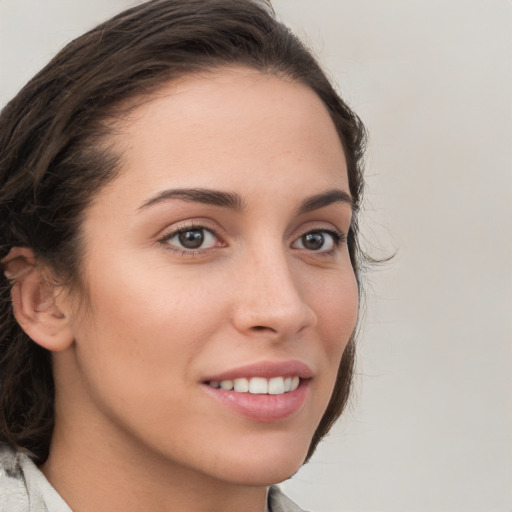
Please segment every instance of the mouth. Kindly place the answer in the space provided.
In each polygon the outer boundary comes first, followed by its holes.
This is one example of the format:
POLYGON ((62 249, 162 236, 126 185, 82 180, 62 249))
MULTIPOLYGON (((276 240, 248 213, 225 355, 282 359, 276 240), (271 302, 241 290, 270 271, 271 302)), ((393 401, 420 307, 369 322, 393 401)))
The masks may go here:
POLYGON ((241 367, 210 377, 202 381, 203 389, 214 399, 235 412, 255 421, 265 423, 284 420, 291 417, 295 417, 303 408, 311 392, 312 371, 306 364, 296 361, 277 363, 262 362, 241 367))
POLYGON ((207 382, 208 386, 226 391, 233 391, 239 393, 247 393, 261 395, 269 394, 270 395, 280 395, 294 391, 299 387, 301 379, 298 375, 292 376, 279 376, 270 378, 260 377, 244 377, 232 379, 227 379, 219 381, 213 380, 207 382))

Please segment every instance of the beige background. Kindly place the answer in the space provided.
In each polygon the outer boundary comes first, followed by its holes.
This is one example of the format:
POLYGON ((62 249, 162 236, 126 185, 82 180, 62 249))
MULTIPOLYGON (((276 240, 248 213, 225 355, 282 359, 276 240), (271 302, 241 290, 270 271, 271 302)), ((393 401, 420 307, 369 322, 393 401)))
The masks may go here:
MULTIPOLYGON (((320 512, 350 511, 485 512, 512 512, 512 218, 510 204, 512 197, 512 4, 510 0, 274 0, 279 15, 309 41, 332 74, 342 94, 365 120, 370 132, 367 203, 364 226, 367 246, 379 257, 397 251, 393 262, 368 275, 367 314, 359 345, 359 373, 352 407, 309 465, 283 486, 303 507, 320 512)), ((127 0, 0 0, 0 106, 68 40, 124 7, 138 2, 127 0)))

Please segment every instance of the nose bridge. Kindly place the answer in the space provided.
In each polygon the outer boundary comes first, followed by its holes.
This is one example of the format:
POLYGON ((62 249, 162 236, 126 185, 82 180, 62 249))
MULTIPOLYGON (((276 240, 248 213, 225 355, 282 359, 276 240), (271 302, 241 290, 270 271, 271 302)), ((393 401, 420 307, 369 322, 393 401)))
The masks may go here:
POLYGON ((314 323, 315 316, 308 304, 297 275, 293 271, 289 254, 281 243, 274 241, 256 248, 248 249, 243 262, 243 273, 245 277, 242 288, 237 295, 237 300, 235 318, 236 327, 246 332, 266 331, 281 336, 290 336, 300 331, 305 327, 314 323))

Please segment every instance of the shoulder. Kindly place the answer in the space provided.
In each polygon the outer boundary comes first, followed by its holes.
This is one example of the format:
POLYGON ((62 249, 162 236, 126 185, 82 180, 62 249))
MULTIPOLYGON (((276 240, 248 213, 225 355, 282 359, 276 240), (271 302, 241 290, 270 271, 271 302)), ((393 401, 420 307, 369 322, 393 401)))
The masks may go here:
POLYGON ((61 498, 42 473, 27 455, 17 451, 4 444, 0 443, 0 511, 19 512, 71 512, 71 510, 61 498))
POLYGON ((268 500, 269 504, 269 508, 271 512, 306 512, 291 500, 276 486, 271 486, 269 490, 269 496, 268 500))
POLYGON ((0 444, 0 510, 10 510, 20 512, 29 510, 29 500, 27 490, 25 486, 22 469, 19 458, 19 454, 10 447, 4 444, 0 444))

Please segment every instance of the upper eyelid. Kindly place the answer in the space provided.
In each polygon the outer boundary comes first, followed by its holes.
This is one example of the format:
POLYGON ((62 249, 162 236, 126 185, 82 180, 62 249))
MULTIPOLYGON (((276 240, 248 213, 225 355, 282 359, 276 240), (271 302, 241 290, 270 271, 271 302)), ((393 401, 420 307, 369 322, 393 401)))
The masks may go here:
POLYGON ((304 236, 310 233, 325 233, 334 238, 340 243, 344 243, 347 239, 347 235, 343 232, 337 229, 322 228, 318 229, 309 229, 305 231, 299 236, 294 238, 292 244, 304 236))
MULTIPOLYGON (((229 237, 227 232, 215 221, 205 218, 199 218, 195 219, 187 219, 182 221, 178 221, 165 228, 158 233, 155 238, 158 241, 163 241, 173 237, 178 233, 190 229, 204 229, 210 232, 221 241, 225 244, 229 237)), ((347 240, 348 234, 345 230, 338 228, 332 221, 310 221, 294 229, 290 235, 292 243, 299 238, 310 232, 329 232, 334 233, 339 236, 342 242, 347 240)))
POLYGON ((310 232, 331 232, 335 233, 344 239, 348 236, 348 232, 342 229, 341 229, 332 222, 328 221, 312 221, 306 223, 294 230, 292 237, 294 240, 301 237, 310 232))
POLYGON ((187 220, 179 222, 174 223, 160 231, 156 237, 159 241, 171 238, 173 236, 183 231, 194 229, 203 229, 209 231, 222 240, 225 236, 222 229, 210 225, 210 222, 204 219, 199 220, 187 220))
POLYGON ((183 257, 190 257, 211 254, 212 250, 220 248, 220 246, 214 247, 207 247, 189 248, 169 242, 180 233, 189 230, 199 229, 210 232, 215 239, 224 247, 227 245, 214 229, 209 228, 202 224, 195 225, 189 224, 177 227, 173 226, 159 235, 156 242, 159 246, 163 246, 165 250, 174 253, 176 253, 183 257))

